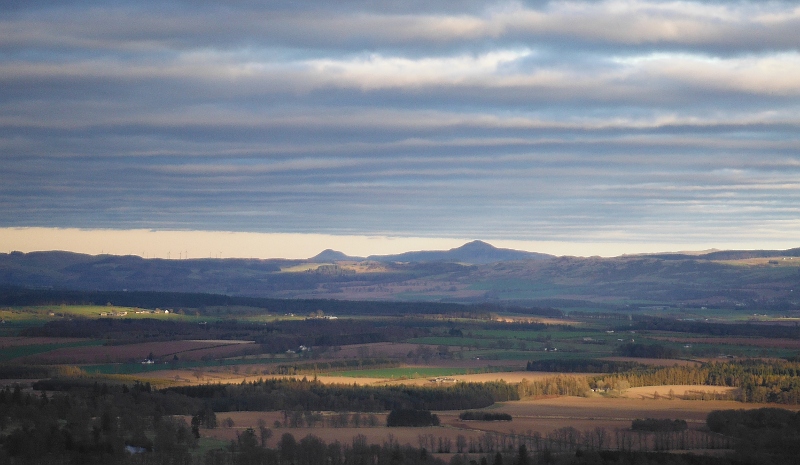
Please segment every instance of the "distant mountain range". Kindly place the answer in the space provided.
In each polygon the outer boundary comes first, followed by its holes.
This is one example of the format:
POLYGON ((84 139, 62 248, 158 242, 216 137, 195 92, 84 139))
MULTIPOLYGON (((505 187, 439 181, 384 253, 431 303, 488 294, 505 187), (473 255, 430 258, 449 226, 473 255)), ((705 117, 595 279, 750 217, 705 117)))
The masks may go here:
POLYGON ((301 260, 273 259, 145 259, 137 256, 89 255, 58 251, 0 254, 0 287, 101 291, 153 291, 224 294, 234 296, 311 299, 436 301, 472 303, 479 302, 505 302, 517 305, 595 307, 651 306, 655 305, 800 309, 800 248, 783 250, 723 251, 625 256, 609 258, 591 257, 562 257, 495 247, 482 241, 475 241, 447 251, 417 251, 393 255, 354 257, 330 249, 310 258, 301 260))
POLYGON ((349 256, 341 252, 327 249, 309 260, 311 262, 318 263, 342 261, 363 261, 419 263, 424 262, 446 262, 470 264, 486 264, 506 261, 529 260, 538 260, 554 258, 553 255, 502 248, 498 248, 479 240, 475 240, 459 247, 444 251, 414 251, 391 255, 373 255, 365 258, 349 256))

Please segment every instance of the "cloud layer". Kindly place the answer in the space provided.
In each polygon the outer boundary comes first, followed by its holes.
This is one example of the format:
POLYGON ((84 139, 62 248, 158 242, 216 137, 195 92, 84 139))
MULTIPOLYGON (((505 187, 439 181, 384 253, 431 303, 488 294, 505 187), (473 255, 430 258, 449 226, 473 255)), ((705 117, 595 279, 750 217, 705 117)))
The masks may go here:
POLYGON ((252 2, 248 1, 166 2, 121 0, 116 2, 7 2, 0 24, 0 227, 144 228, 356 235, 463 237, 530 241, 740 243, 763 244, 796 240, 800 224, 800 6, 795 2, 659 1, 417 2, 252 2))

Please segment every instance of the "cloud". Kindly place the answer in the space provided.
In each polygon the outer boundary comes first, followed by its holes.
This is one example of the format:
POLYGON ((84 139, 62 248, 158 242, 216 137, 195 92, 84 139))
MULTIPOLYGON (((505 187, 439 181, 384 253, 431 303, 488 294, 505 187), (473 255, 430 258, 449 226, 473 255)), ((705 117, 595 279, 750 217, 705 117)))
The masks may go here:
POLYGON ((238 230, 251 232, 466 237, 527 241, 536 240, 667 242, 669 235, 707 241, 794 238, 800 187, 800 49, 800 8, 793 2, 636 1, 500 2, 400 2, 268 3, 243 1, 219 2, 16 2, 0 21, 0 226, 238 230))
POLYGON ((529 5, 513 2, 480 2, 477 7, 464 4, 461 10, 453 9, 434 10, 435 6, 399 2, 391 8, 362 4, 315 6, 306 5, 296 9, 267 4, 204 4, 157 6, 143 2, 125 4, 63 7, 48 9, 18 10, 11 15, 13 20, 0 23, 3 38, 0 47, 30 46, 63 49, 119 50, 132 52, 208 48, 236 49, 245 46, 257 48, 267 46, 313 49, 370 49, 459 48, 465 43, 490 41, 498 43, 538 42, 561 48, 563 44, 586 47, 605 46, 655 46, 731 52, 751 52, 775 50, 797 50, 800 8, 790 2, 737 2, 612 1, 593 2, 545 2, 529 5))

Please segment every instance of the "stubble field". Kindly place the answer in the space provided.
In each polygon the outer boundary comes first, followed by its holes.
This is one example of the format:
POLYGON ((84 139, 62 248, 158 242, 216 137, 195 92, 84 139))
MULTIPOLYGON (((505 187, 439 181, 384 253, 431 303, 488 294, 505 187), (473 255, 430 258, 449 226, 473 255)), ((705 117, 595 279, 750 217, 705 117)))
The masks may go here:
MULTIPOLYGON (((594 431, 600 427, 612 433, 616 430, 628 430, 633 420, 649 418, 686 420, 690 430, 705 430, 705 418, 711 411, 730 409, 753 409, 774 406, 770 404, 744 404, 733 401, 703 401, 672 399, 633 398, 579 397, 561 396, 499 403, 486 410, 495 413, 509 413, 514 419, 509 422, 463 421, 458 418, 459 411, 443 411, 435 413, 440 417, 442 426, 414 428, 391 428, 385 426, 386 414, 376 414, 379 426, 375 427, 364 426, 360 427, 334 428, 317 426, 312 428, 275 427, 275 421, 282 422, 283 416, 282 412, 218 412, 218 422, 231 418, 235 426, 201 430, 202 436, 230 441, 247 428, 254 428, 257 432, 260 419, 274 432, 269 444, 275 446, 283 433, 290 433, 298 439, 310 434, 317 436, 328 442, 338 441, 349 444, 356 435, 364 435, 371 443, 382 443, 390 439, 419 448, 421 437, 448 438, 454 443, 459 435, 463 436, 469 441, 481 441, 487 433, 503 435, 532 435, 537 433, 543 437, 561 428, 574 428, 579 431, 594 431)), ((682 391, 682 386, 662 386, 667 390, 682 391)))

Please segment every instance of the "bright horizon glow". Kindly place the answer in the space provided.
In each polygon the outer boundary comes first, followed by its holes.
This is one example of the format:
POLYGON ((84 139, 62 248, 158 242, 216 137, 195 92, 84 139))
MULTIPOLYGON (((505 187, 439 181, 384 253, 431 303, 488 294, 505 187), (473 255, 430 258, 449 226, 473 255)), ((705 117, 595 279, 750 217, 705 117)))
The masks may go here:
POLYGON ((342 235, 287 233, 266 233, 207 231, 166 231, 138 229, 127 230, 30 227, 32 228, 0 228, 0 253, 46 251, 57 250, 89 254, 135 255, 147 258, 177 259, 224 258, 265 258, 303 259, 312 257, 326 249, 333 249, 352 256, 384 255, 423 250, 446 250, 458 247, 469 241, 480 239, 497 247, 552 254, 558 256, 593 256, 610 257, 631 254, 729 249, 743 250, 758 249, 791 249, 799 244, 780 241, 758 243, 717 243, 713 244, 592 242, 493 240, 489 238, 444 238, 342 235))

